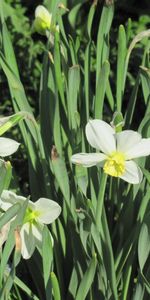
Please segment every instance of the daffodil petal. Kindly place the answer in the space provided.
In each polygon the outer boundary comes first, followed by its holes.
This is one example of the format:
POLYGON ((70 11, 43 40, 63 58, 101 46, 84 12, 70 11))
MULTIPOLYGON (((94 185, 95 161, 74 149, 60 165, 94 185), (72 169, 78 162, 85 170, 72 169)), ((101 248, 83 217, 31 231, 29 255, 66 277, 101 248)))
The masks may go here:
POLYGON ((102 153, 77 153, 79 154, 74 154, 71 158, 72 163, 81 165, 85 167, 90 167, 96 165, 102 161, 103 161, 108 157, 102 153))
POLYGON ((35 240, 32 230, 32 225, 29 223, 27 223, 23 225, 20 232, 21 238, 21 253, 23 258, 25 259, 29 259, 32 255, 35 249, 35 240))
POLYGON ((139 168, 137 164, 133 161, 126 161, 125 164, 125 173, 121 176, 119 177, 121 178, 129 183, 133 184, 137 184, 141 183, 143 176, 141 169, 139 168))
POLYGON ((22 203, 23 205, 23 203, 26 199, 27 198, 19 195, 18 195, 11 191, 7 190, 3 190, 1 197, 3 200, 4 201, 9 202, 13 204, 15 204, 17 202, 22 203))
POLYGON ((46 20, 52 17, 51 16, 51 15, 47 9, 42 5, 38 5, 35 10, 35 17, 40 17, 41 19, 45 19, 46 17, 46 20))
POLYGON ((43 22, 43 26, 45 23, 45 28, 46 28, 50 29, 52 18, 52 14, 49 13, 49 12, 44 6, 41 5, 37 6, 37 7, 35 11, 35 17, 36 19, 34 20, 39 19, 39 24, 43 22))
POLYGON ((0 207, 3 211, 7 211, 13 204, 6 202, 3 201, 1 197, 0 202, 0 207))
POLYGON ((9 208, 16 203, 20 202, 18 203, 22 204, 23 204, 23 203, 26 199, 25 197, 19 196, 14 193, 14 192, 7 190, 3 190, 3 191, 0 197, 0 207, 5 211, 9 208))
POLYGON ((146 139, 141 139, 141 141, 133 146, 133 147, 126 152, 126 155, 127 159, 131 159, 140 157, 144 157, 150 155, 150 138, 144 138, 146 139))
POLYGON ((60 214, 61 210, 61 208, 56 202, 46 198, 40 198, 39 200, 35 202, 36 211, 39 212, 39 216, 37 217, 37 221, 44 224, 49 224, 53 222, 60 214))
POLYGON ((41 247, 42 243, 42 237, 43 225, 38 223, 36 224, 33 223, 32 226, 32 231, 36 242, 36 246, 41 247))
POLYGON ((104 121, 95 119, 88 122, 88 123, 86 126, 86 136, 89 143, 92 147, 97 149, 107 154, 109 154, 116 150, 116 143, 114 135, 114 130, 110 125, 105 122, 104 121))
POLYGON ((3 157, 8 156, 12 154, 17 151, 18 148, 20 144, 17 142, 11 139, 7 138, 0 137, 0 156, 3 157))
POLYGON ((117 147, 117 151, 125 153, 131 149, 138 143, 141 141, 141 135, 137 132, 130 130, 124 130, 124 131, 117 133, 116 132, 117 147))
MULTIPOLYGON (((9 190, 3 190, 3 191, 0 197, 0 206, 4 211, 8 209, 10 207, 16 203, 20 203, 22 206, 24 202, 27 198, 16 194, 13 192, 9 190)), ((29 200, 28 203, 28 207, 32 209, 32 210, 36 210, 35 203, 29 200)))

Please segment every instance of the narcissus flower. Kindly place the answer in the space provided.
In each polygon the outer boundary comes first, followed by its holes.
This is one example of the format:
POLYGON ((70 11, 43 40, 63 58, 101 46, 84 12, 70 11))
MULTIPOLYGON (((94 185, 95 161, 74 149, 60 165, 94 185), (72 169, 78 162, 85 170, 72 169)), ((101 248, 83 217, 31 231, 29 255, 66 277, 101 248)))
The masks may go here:
POLYGON ((36 7, 35 14, 34 27, 37 32, 43 35, 47 34, 46 33, 46 31, 50 31, 52 32, 59 31, 59 29, 58 25, 56 26, 52 21, 52 15, 44 6, 40 5, 36 7))
POLYGON ((18 148, 20 144, 17 142, 13 140, 8 138, 0 137, 0 157, 5 157, 10 155, 17 151, 18 148))
MULTIPOLYGON (((42 233, 44 224, 49 224, 55 221, 55 220, 59 215, 61 211, 61 207, 55 202, 49 199, 45 198, 41 198, 35 202, 29 201, 27 209, 24 217, 23 224, 20 231, 21 241, 21 253, 23 258, 25 259, 29 259, 33 253, 37 245, 41 248, 42 242, 42 233)), ((7 211, 7 209, 16 203, 20 203, 22 205, 26 199, 25 197, 19 196, 12 192, 7 190, 4 190, 1 196, 0 202, 0 206, 3 211, 7 211)), ((6 235, 5 239, 6 241, 7 237, 6 235)))
POLYGON ((150 138, 142 138, 138 132, 130 130, 126 130, 116 133, 114 129, 108 124, 104 121, 95 119, 88 122, 86 126, 86 136, 89 143, 92 147, 102 152, 103 153, 81 153, 73 155, 71 158, 72 163, 79 164, 85 167, 90 167, 96 165, 103 167, 104 172, 109 175, 114 177, 118 177, 123 179, 129 183, 136 184, 140 183, 142 180, 142 172, 138 165, 133 159, 150 155, 150 138))

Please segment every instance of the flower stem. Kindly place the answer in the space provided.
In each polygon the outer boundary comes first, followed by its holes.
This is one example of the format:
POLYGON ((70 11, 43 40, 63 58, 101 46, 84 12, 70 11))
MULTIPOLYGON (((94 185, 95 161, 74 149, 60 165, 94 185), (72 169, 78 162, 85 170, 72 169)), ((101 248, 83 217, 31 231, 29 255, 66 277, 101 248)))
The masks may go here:
POLYGON ((103 173, 102 173, 100 185, 98 197, 97 201, 96 214, 96 224, 98 229, 100 229, 101 221, 102 212, 104 200, 104 196, 106 187, 107 178, 107 174, 103 173))

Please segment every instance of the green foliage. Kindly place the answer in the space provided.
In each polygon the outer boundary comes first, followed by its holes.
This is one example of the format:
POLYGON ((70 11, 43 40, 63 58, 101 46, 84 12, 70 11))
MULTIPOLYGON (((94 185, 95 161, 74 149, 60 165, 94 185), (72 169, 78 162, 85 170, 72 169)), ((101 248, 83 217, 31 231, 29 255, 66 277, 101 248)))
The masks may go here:
MULTIPOLYGON (((112 41, 112 24, 114 16, 114 4, 102 5, 99 13, 97 0, 90 4, 85 1, 77 1, 76 6, 73 1, 61 1, 69 10, 57 7, 58 1, 45 1, 60 27, 60 33, 56 32, 47 42, 38 36, 39 41, 34 43, 32 36, 32 27, 20 2, 15 8, 12 1, 1 3, 0 64, 3 72, 7 78, 12 106, 16 116, 20 116, 21 110, 26 112, 26 118, 19 123, 20 131, 28 162, 29 181, 31 195, 34 200, 43 196, 53 199, 61 205, 62 213, 59 219, 49 227, 53 236, 54 245, 52 245, 49 230, 45 227, 43 233, 43 245, 42 250, 36 251, 33 257, 27 262, 22 260, 15 252, 13 258, 10 257, 15 244, 14 231, 23 219, 27 203, 22 208, 15 206, 7 211, 6 215, 0 217, 0 225, 6 224, 13 215, 18 215, 13 223, 6 243, 1 252, 1 265, 0 269, 1 281, 1 299, 23 299, 86 300, 104 299, 113 300, 124 299, 128 300, 149 299, 150 289, 149 248, 150 234, 149 214, 150 212, 149 197, 150 188, 149 157, 138 160, 144 175, 144 179, 140 185, 133 186, 115 178, 106 178, 97 166, 87 170, 79 166, 73 166, 70 161, 71 155, 77 152, 91 152, 85 137, 85 126, 89 118, 99 118, 110 122, 115 111, 119 112, 116 127, 122 119, 121 111, 124 116, 126 129, 138 128, 143 137, 150 137, 150 81, 149 70, 150 66, 149 57, 150 44, 148 40, 149 31, 142 27, 145 33, 134 37, 131 44, 132 31, 135 24, 130 20, 126 26, 122 25, 118 28, 118 40, 112 41), (147 36, 143 45, 141 44, 141 55, 132 70, 132 51, 137 52, 136 43, 143 40, 143 36, 147 36), (86 6, 87 12, 84 25, 81 20, 86 6), (20 72, 20 59, 25 67, 24 72, 20 72), (42 67, 37 58, 39 54, 43 56, 42 67), (99 22, 95 32, 95 20, 99 14, 99 22), (30 89, 36 97, 36 101, 31 100, 30 89), (22 37, 17 43, 18 35, 22 37), (39 86, 39 102, 37 89, 39 86)), ((0 192, 7 187, 10 179, 10 174, 3 162, 1 177, 0 192)), ((10 188, 15 186, 12 178, 10 188)), ((15 117, 13 125, 17 124, 15 117)))

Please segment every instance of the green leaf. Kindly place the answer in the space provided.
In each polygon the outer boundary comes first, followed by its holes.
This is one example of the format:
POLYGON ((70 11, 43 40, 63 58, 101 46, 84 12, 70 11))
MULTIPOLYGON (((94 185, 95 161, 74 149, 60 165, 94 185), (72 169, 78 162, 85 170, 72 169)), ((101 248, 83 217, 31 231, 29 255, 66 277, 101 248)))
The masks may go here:
POLYGON ((17 203, 12 206, 5 212, 4 213, 0 218, 0 229, 14 217, 15 217, 19 210, 21 206, 19 203, 17 203))
POLYGON ((102 248, 101 237, 96 225, 95 226, 92 222, 91 230, 91 234, 94 242, 96 246, 97 250, 98 253, 100 258, 101 258, 102 261, 103 259, 102 260, 103 255, 102 252, 102 248))
POLYGON ((20 113, 17 113, 13 115, 8 117, 0 118, 0 136, 10 129, 12 127, 16 125, 17 123, 18 125, 18 122, 24 119, 25 115, 26 114, 22 112, 18 112, 20 113))
POLYGON ((97 85, 96 89, 95 102, 95 118, 101 119, 103 114, 104 104, 104 99, 106 91, 110 69, 110 65, 108 61, 105 61, 103 64, 101 69, 99 73, 97 85))
MULTIPOLYGON (((73 28, 75 28, 77 15, 82 5, 82 3, 78 3, 80 4, 75 5, 71 10, 69 13, 68 18, 70 23, 73 28)), ((82 1, 84 4, 85 1, 86 0, 82 1)))
POLYGON ((143 287, 141 283, 137 283, 136 286, 135 292, 133 298, 133 300, 142 300, 144 295, 145 288, 143 287))
POLYGON ((91 38, 91 34, 92 24, 93 20, 97 5, 96 1, 95 0, 91 6, 88 16, 87 25, 87 29, 89 37, 90 38, 91 38))
POLYGON ((56 276, 54 272, 51 272, 51 276, 50 274, 52 286, 54 298, 54 300, 61 300, 60 289, 59 288, 59 284, 56 276))
POLYGON ((142 89, 144 97, 144 100, 146 105, 148 104, 148 100, 150 99, 150 74, 148 73, 149 71, 145 68, 141 66, 140 68, 141 70, 140 74, 142 85, 142 89))
POLYGON ((131 96, 130 96, 128 104, 125 115, 125 124, 126 128, 130 128, 131 124, 132 124, 133 116, 136 106, 137 96, 139 88, 140 82, 140 78, 139 73, 138 73, 134 86, 132 90, 131 96))
POLYGON ((146 37, 148 38, 150 35, 150 29, 143 31, 137 34, 132 41, 129 47, 126 59, 126 64, 129 60, 129 56, 130 57, 132 51, 137 43, 141 41, 142 39, 146 37))
POLYGON ((0 269, 0 282, 2 282, 3 275, 5 271, 6 265, 8 261, 10 255, 13 249, 15 243, 15 239, 14 232, 16 228, 20 228, 22 225, 23 220, 28 203, 28 199, 27 199, 22 206, 18 212, 18 213, 14 221, 11 222, 11 225, 7 240, 4 247, 1 260, 0 269))
MULTIPOLYGON (((27 148, 28 152, 29 165, 30 175, 29 173, 31 184, 31 191, 36 198, 40 193, 46 192, 40 189, 43 189, 44 183, 39 185, 39 177, 40 179, 40 183, 43 178, 43 174, 47 173, 45 166, 45 158, 44 151, 42 151, 42 140, 40 134, 39 129, 35 120, 33 116, 32 110, 29 104, 25 93, 24 88, 20 80, 18 73, 18 69, 10 37, 4 20, 2 20, 2 24, 3 28, 2 33, 2 39, 5 56, 0 51, 0 63, 3 70, 7 78, 13 105, 16 113, 22 111, 28 112, 31 116, 25 120, 25 124, 22 122, 20 125, 19 123, 24 142, 27 148), (40 165, 40 160, 41 156, 44 163, 40 165)), ((47 190, 48 184, 47 186, 47 182, 45 188, 47 194, 47 190)), ((2 10, 1 13, 2 16, 2 10)), ((49 189, 48 192, 49 195, 49 189)))
POLYGON ((76 265, 76 263, 72 270, 71 277, 69 284, 68 290, 69 294, 72 294, 70 295, 74 298, 72 299, 75 299, 75 297, 78 285, 78 269, 76 265))
POLYGON ((114 111, 115 102, 114 99, 112 91, 109 80, 108 81, 106 89, 106 93, 108 101, 109 104, 112 111, 114 111))
POLYGON ((150 236, 147 224, 146 223, 142 223, 144 224, 142 225, 139 237, 138 246, 138 255, 139 263, 141 271, 142 272, 146 261, 150 252, 150 236))
POLYGON ((104 264, 109 282, 112 292, 114 299, 117 300, 118 298, 117 283, 116 279, 116 275, 115 268, 113 251, 111 238, 108 226, 108 222, 106 216, 105 209, 103 206, 102 219, 102 228, 103 244, 103 256, 104 264))
POLYGON ((97 38, 97 52, 96 71, 96 88, 98 83, 99 78, 99 74, 102 66, 105 60, 106 61, 108 59, 109 55, 109 33, 111 26, 113 18, 114 12, 114 5, 106 6, 104 4, 101 16, 100 21, 97 38))
POLYGON ((13 257, 13 261, 11 267, 9 276, 7 277, 1 290, 0 291, 0 299, 4 299, 2 298, 4 297, 8 298, 9 294, 10 291, 14 282, 15 274, 16 267, 20 261, 21 257, 21 252, 17 251, 16 250, 13 257))
POLYGON ((126 31, 127 43, 128 44, 131 38, 132 32, 132 22, 131 18, 128 18, 126 31))
POLYGON ((1 173, 0 178, 0 196, 1 194, 3 190, 3 189, 7 189, 9 186, 11 180, 12 174, 12 167, 9 161, 6 162, 2 160, 0 160, 0 175, 1 173))
POLYGON ((43 266, 43 270, 44 282, 46 291, 46 295, 47 299, 50 299, 51 295, 51 291, 49 282, 53 259, 53 251, 51 238, 50 233, 47 227, 45 226, 44 226, 42 238, 42 252, 43 266))
POLYGON ((77 292, 76 297, 75 299, 78 300, 82 300, 86 299, 86 295, 87 296, 93 282, 95 274, 96 268, 97 263, 96 254, 95 254, 90 263, 88 268, 83 276, 83 277, 80 284, 77 292))
POLYGON ((143 38, 147 37, 147 39, 150 35, 150 29, 143 31, 137 34, 134 38, 130 44, 129 48, 128 49, 125 62, 124 75, 124 85, 125 85, 127 70, 130 57, 132 51, 138 42, 140 42, 143 38))
POLYGON ((16 276, 15 275, 14 282, 22 291, 23 291, 33 300, 41 300, 34 294, 33 294, 32 290, 20 279, 16 276))
POLYGON ((85 94, 85 102, 86 118, 86 122, 90 121, 89 120, 89 111, 90 95, 90 66, 91 50, 91 42, 89 42, 86 48, 85 52, 84 69, 84 78, 85 94))
POLYGON ((78 126, 76 119, 77 105, 78 96, 80 81, 80 70, 78 65, 74 65, 69 69, 68 78, 68 113, 70 117, 71 128, 73 129, 77 129, 77 124, 78 126), (76 88, 73 88, 74 87, 76 88))
MULTIPOLYGON (((138 215, 137 220, 140 220, 141 224, 142 222, 144 217, 147 211, 147 207, 149 203, 150 187, 150 185, 146 192, 141 202, 141 206, 140 204, 138 215)), ((149 176, 149 181, 150 179, 150 174, 148 174, 149 176)), ((148 170, 147 172, 149 173, 148 170)), ((143 172, 143 169, 142 170, 143 172)))
POLYGON ((64 87, 63 82, 64 82, 62 73, 61 68, 61 63, 60 46, 60 39, 59 34, 57 31, 55 34, 54 51, 54 61, 55 77, 57 86, 60 96, 64 110, 66 111, 66 107, 64 93, 64 87))
MULTIPOLYGON (((19 81, 20 77, 19 79, 19 73, 17 63, 14 52, 11 41, 9 33, 7 29, 7 27, 5 22, 3 19, 2 24, 2 33, 3 39, 4 53, 5 53, 7 57, 7 61, 9 65, 10 64, 14 72, 14 73, 18 79, 19 81)), ((3 3, 4 5, 4 9, 7 9, 8 5, 7 7, 3 0, 2 2, 1 0, 1 7, 0 9, 2 13, 3 7, 3 3)))
POLYGON ((118 48, 117 67, 117 86, 116 84, 117 89, 116 93, 117 105, 117 111, 121 112, 122 106, 122 101, 124 89, 124 72, 123 72, 125 64, 126 52, 126 35, 125 30, 123 26, 124 25, 120 25, 119 30, 118 44, 118 48))
POLYGON ((129 262, 126 268, 127 270, 125 271, 124 278, 122 293, 122 299, 125 300, 126 300, 129 293, 129 286, 131 279, 132 266, 129 262))
POLYGON ((88 176, 86 168, 84 168, 84 167, 80 165, 76 165, 75 168, 76 175, 77 179, 77 183, 83 194, 86 196, 86 193, 88 185, 88 176))
POLYGON ((68 175, 65 163, 63 158, 62 159, 57 153, 55 157, 52 157, 52 167, 58 183, 62 193, 64 197, 68 204, 69 205, 70 196, 69 181, 68 175))

